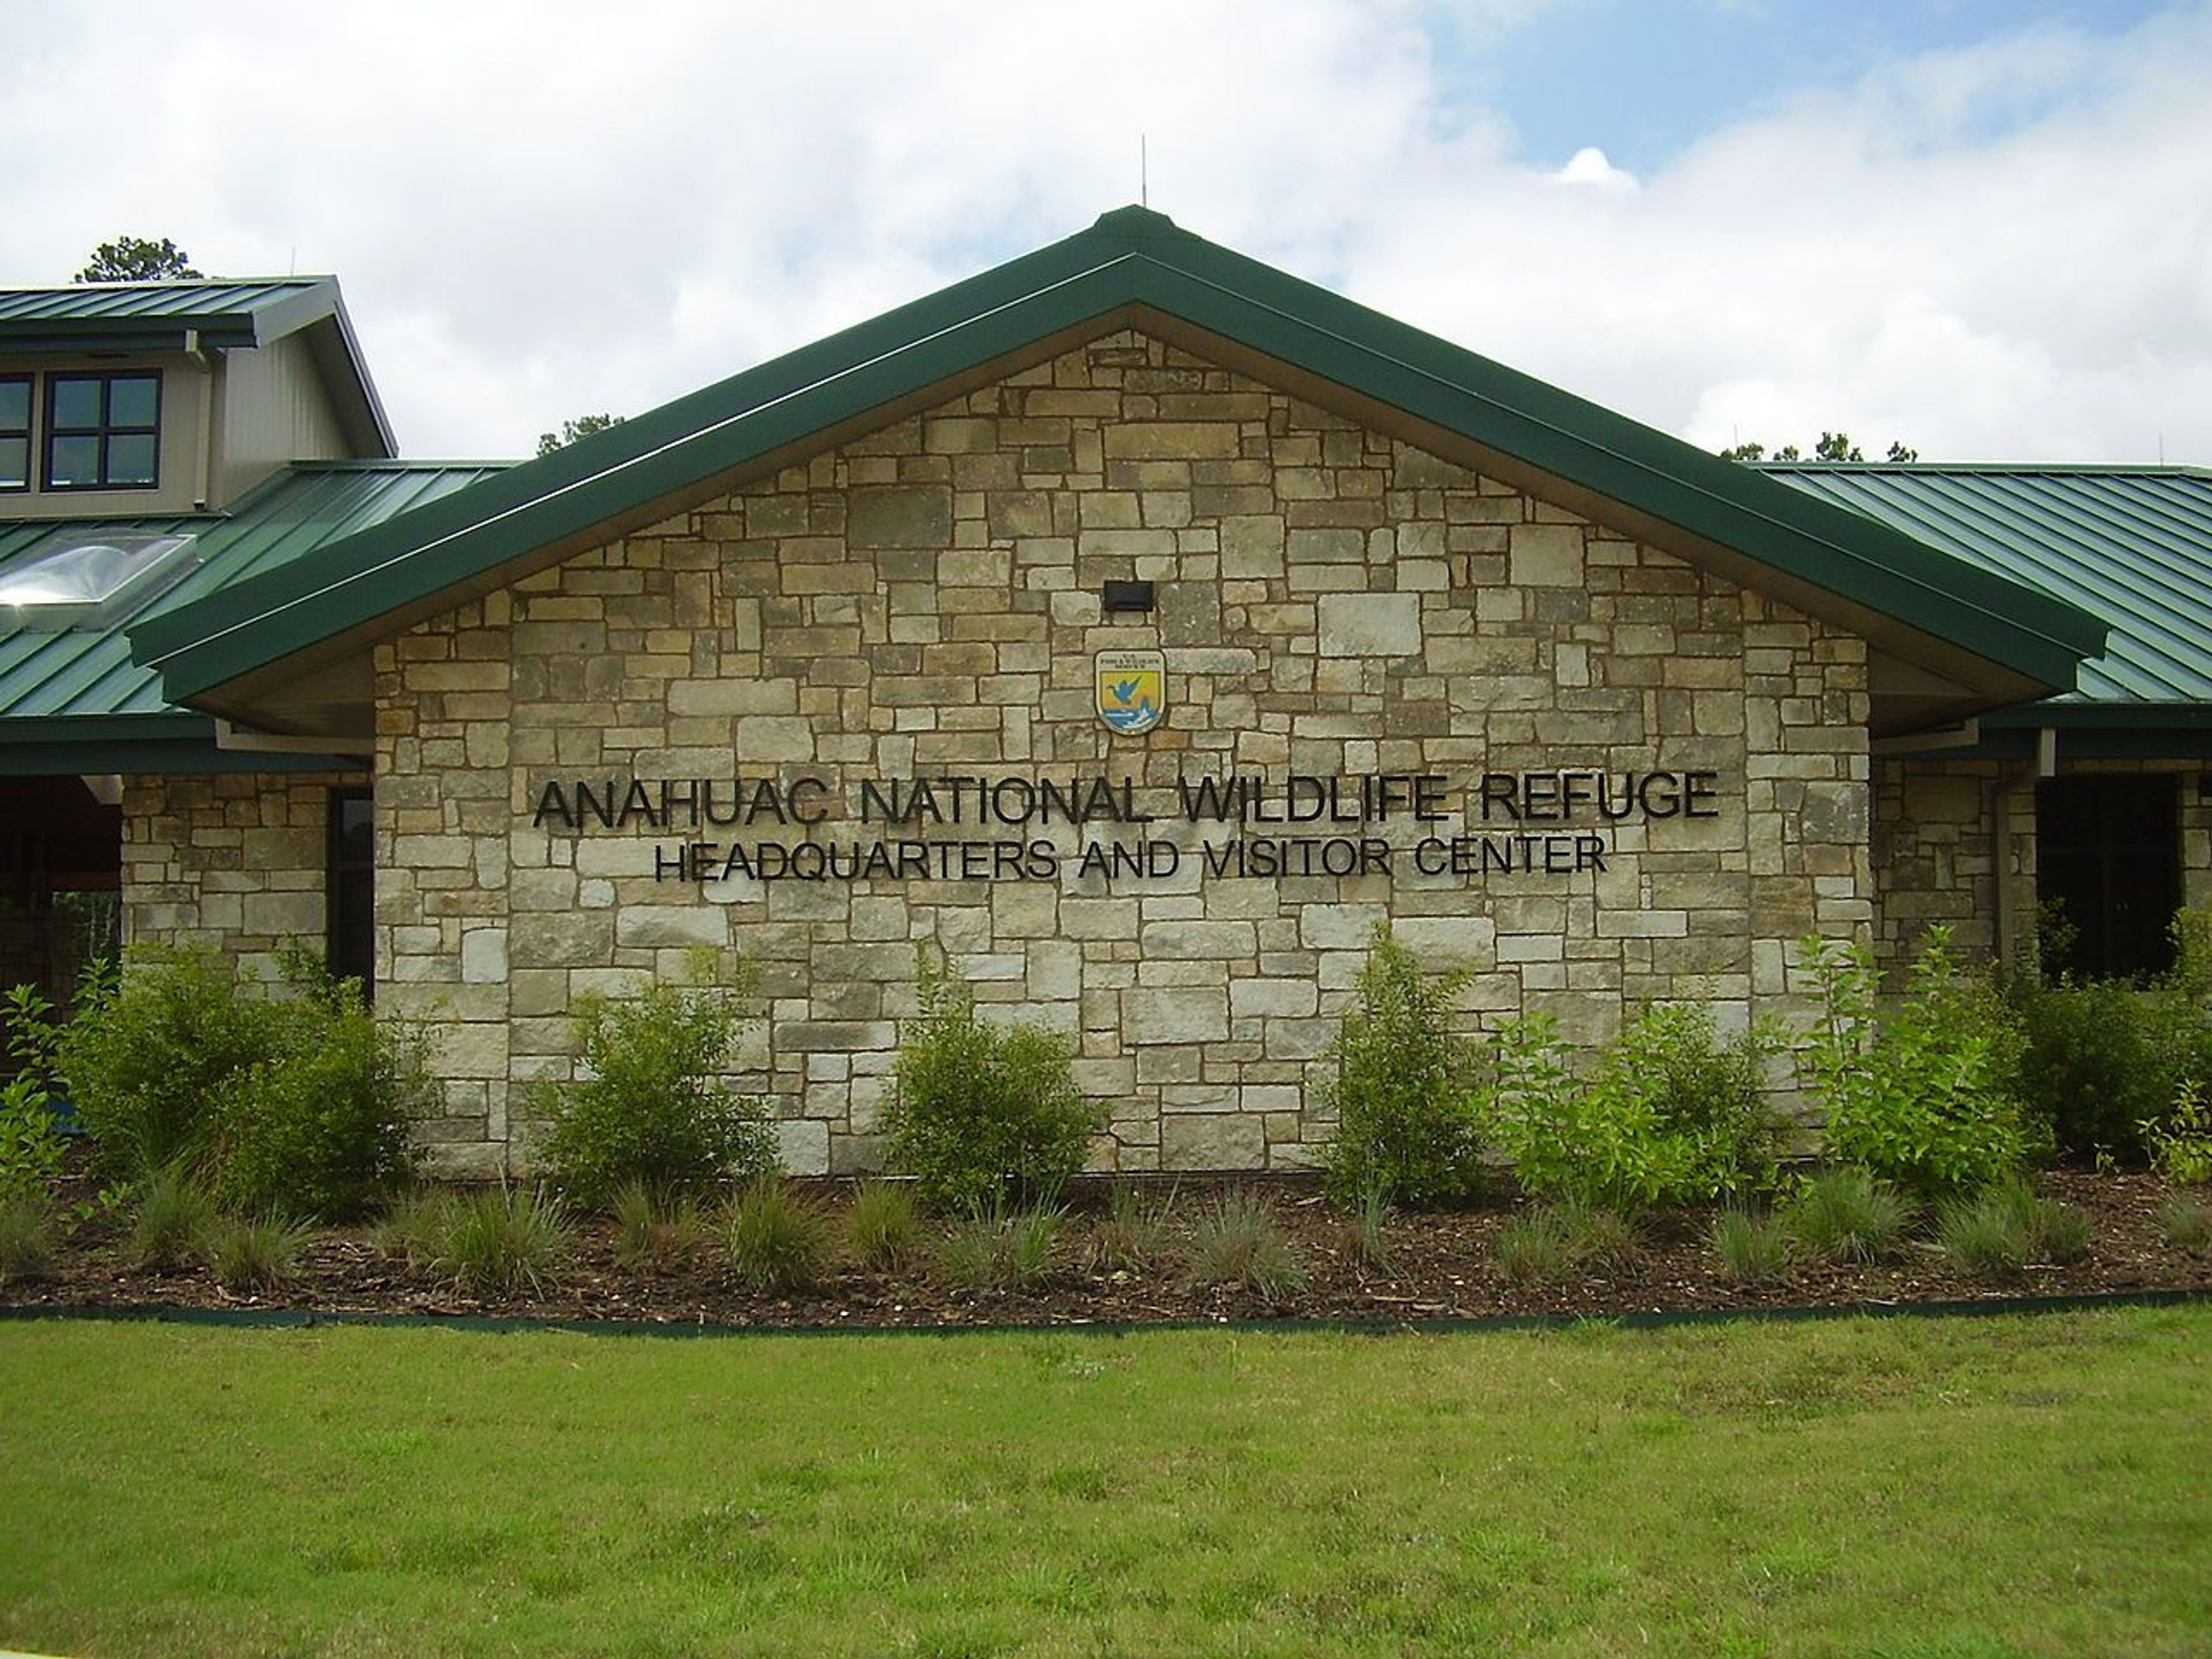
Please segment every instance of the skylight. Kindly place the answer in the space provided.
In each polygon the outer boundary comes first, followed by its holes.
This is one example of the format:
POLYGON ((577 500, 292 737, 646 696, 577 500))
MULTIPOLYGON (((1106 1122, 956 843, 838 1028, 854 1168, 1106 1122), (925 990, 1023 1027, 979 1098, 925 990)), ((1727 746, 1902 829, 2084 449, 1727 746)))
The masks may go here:
POLYGON ((199 562, 193 534, 105 533, 75 528, 57 532, 22 562, 0 574, 0 619, 27 629, 105 627, 121 620, 168 588, 199 562))

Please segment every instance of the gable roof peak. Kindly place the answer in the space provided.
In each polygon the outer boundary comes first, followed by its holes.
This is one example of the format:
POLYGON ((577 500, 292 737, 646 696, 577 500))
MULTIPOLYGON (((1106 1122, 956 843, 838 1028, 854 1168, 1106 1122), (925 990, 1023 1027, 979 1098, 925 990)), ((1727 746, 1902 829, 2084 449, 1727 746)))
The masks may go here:
POLYGON ((1142 240, 1153 240, 1172 235, 1187 235, 1169 216, 1138 204, 1127 204, 1101 214, 1091 227, 1095 232, 1117 237, 1142 240))

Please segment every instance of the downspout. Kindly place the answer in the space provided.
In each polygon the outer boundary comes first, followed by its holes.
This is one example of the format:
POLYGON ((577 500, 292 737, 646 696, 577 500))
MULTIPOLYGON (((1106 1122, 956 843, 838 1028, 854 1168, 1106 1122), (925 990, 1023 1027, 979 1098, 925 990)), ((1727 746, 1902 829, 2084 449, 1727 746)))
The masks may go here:
POLYGON ((1996 892, 1996 957, 2001 968, 2010 968, 2017 960, 2021 945, 2018 904, 2018 880, 2011 856, 2014 805, 2020 792, 2056 775, 2057 728, 2037 728, 2034 761, 2028 768, 1999 779, 1993 793, 1992 813, 1993 857, 1996 892))
POLYGON ((204 349, 198 331, 193 330, 185 332, 185 356, 200 369, 197 488, 194 501, 195 510, 206 511, 211 504, 216 434, 214 429, 216 363, 212 356, 204 349))

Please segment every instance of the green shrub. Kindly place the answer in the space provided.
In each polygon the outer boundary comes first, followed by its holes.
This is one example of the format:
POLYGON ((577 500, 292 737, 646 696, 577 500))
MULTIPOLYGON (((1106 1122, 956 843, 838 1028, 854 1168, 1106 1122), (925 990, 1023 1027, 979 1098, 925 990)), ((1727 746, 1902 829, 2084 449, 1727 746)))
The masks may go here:
POLYGON ((1772 1185, 1780 1127, 1767 1099, 1764 1067, 1777 1042, 1762 1025, 1723 1039, 1709 1009, 1695 1005, 1659 1005, 1646 1008, 1605 1051, 1591 1079, 1579 1086, 1563 1078, 1498 1118, 1500 1137, 1522 1186, 1532 1193, 1578 1200, 1587 1205, 1626 1212, 1657 1205, 1708 1201, 1772 1185))
POLYGON ((2020 1040, 2016 1017, 1985 977, 1963 972, 1950 949, 1948 929, 1932 928, 1909 971, 1906 994, 1883 1019, 1877 1015, 1879 975, 1869 949, 1808 938, 1800 945, 1823 1008, 1799 1056, 1802 1077, 1825 1115, 1828 1155, 1927 1194, 1972 1190, 2019 1169, 2033 1146, 2021 1103, 2012 1090, 2020 1040))
POLYGON ((1964 1270, 1978 1275, 2002 1276, 2015 1275, 2032 1265, 2062 1264, 2079 1260, 2087 1251, 2090 1237, 2087 1219, 2070 1207, 2041 1197, 2026 1180, 2015 1177, 1996 1182, 1976 1194, 1958 1195, 1946 1201, 1938 1211, 1936 1237, 1947 1256, 1964 1270))
POLYGON ((662 1195, 702 1193, 726 1177, 748 1182, 775 1168, 775 1140, 767 1108, 760 1097, 737 1093, 721 1081, 738 1048, 751 982, 750 965, 741 963, 730 987, 687 987, 653 981, 635 998, 616 1001, 592 993, 579 999, 574 1026, 580 1075, 569 1084, 540 1083, 531 1092, 533 1107, 546 1121, 538 1151, 547 1174, 567 1200, 586 1208, 606 1207, 626 1182, 639 1181, 662 1195))
POLYGON ((2084 1163, 2109 1157, 2136 1164, 2148 1156, 2144 1126, 2162 1120, 2188 1078, 2203 1070, 2206 1028, 2196 1004, 2172 983, 2143 989, 2121 981, 2046 983, 2025 979, 2011 986, 2010 999, 2021 1015, 2023 1039, 2016 1077, 2016 1091, 2063 1157, 2084 1163))
POLYGON ((894 1272, 911 1263, 919 1250, 918 1204, 911 1184, 873 1178, 861 1182, 855 1191, 848 1218, 854 1256, 861 1267, 873 1272, 894 1272))
POLYGON ((939 1212, 975 1214, 1008 1202, 1050 1200, 1081 1167, 1092 1136, 1103 1127, 1103 1113, 1080 1094, 1073 1079, 1071 1048, 1061 1036, 1033 1025, 996 1025, 980 1018, 972 991, 946 963, 923 946, 916 953, 917 1012, 902 1024, 885 1123, 894 1166, 915 1176, 921 1200, 939 1212))
POLYGON ((1829 1264, 1874 1263, 1895 1251, 1912 1218, 1911 1205, 1896 1188, 1856 1168, 1835 1167, 1823 1170, 1810 1176, 1779 1212, 1778 1219, 1795 1247, 1808 1259, 1829 1264))
POLYGON ((21 1073, 0 1085, 0 1200, 44 1195, 62 1174, 65 1144, 50 1106, 46 1089, 30 1075, 21 1073))
POLYGON ((2169 1108, 2159 1117, 2142 1121, 2137 1127, 2152 1168, 2167 1180, 2192 1186, 2212 1182, 2212 1103, 2203 1084, 2186 1079, 2178 1086, 2169 1108))
POLYGON ((204 1235, 204 1249, 219 1285, 233 1292, 269 1291, 280 1288, 296 1276, 300 1257, 313 1235, 305 1223, 276 1217, 230 1217, 217 1220, 204 1235))
POLYGON ((1323 1158, 1328 1190, 1337 1205, 1349 1210, 1370 1191, 1411 1208, 1431 1208, 1465 1203, 1478 1194, 1486 1176, 1477 1046, 1452 1030, 1451 1000, 1466 979, 1464 972, 1425 976, 1413 953, 1395 939, 1387 923, 1377 923, 1355 986, 1356 997, 1328 1053, 1334 1071, 1323 1088, 1323 1110, 1335 1117, 1336 1129, 1323 1158))
POLYGON ((280 1213, 329 1221, 351 1220, 372 1210, 412 1180, 416 1158, 410 1136, 410 1125, 435 1113, 440 1091, 429 1071, 428 1033, 420 1026, 376 1018, 364 1002, 358 981, 333 981, 318 969, 312 975, 294 974, 304 994, 277 1007, 278 1052, 232 1076, 219 1088, 212 1115, 210 1165, 216 1195, 227 1206, 241 1212, 280 1213))
POLYGON ((66 1142, 50 1104, 60 1088, 57 1068, 62 1025, 51 1002, 32 985, 18 985, 0 994, 0 1025, 7 1031, 6 1056, 15 1074, 0 1085, 0 1199, 46 1197, 63 1172, 66 1142))
POLYGON ((53 1219, 51 1201, 42 1190, 21 1189, 0 1194, 0 1286, 42 1279, 51 1275, 54 1265, 53 1219))
POLYGON ((1571 1198, 1560 1202, 1532 1206, 1514 1216, 1501 1227, 1492 1249, 1498 1271, 1508 1279, 1526 1283, 1556 1282, 1577 1276, 1616 1273, 1632 1265, 1638 1249, 1633 1224, 1617 1212, 1571 1198))
POLYGON ((936 1266, 940 1275, 955 1288, 972 1292, 1036 1289, 1049 1280, 1054 1272, 1062 1212, 1054 1207, 1033 1207, 1021 1210, 979 1212, 956 1223, 939 1243, 936 1266))
POLYGON ((1776 1217, 1730 1207, 1715 1217, 1710 1237, 1724 1276, 1736 1283, 1755 1285, 1772 1283, 1786 1275, 1791 1261, 1791 1240, 1788 1231, 1776 1217))
POLYGON ((1200 1211, 1193 1225, 1188 1246, 1188 1274, 1194 1285, 1247 1291, 1275 1303, 1302 1287, 1308 1277, 1291 1241, 1268 1205, 1251 1194, 1231 1193, 1200 1211))
POLYGON ((2191 1195, 2175 1194, 2162 1200, 2157 1214, 2161 1236, 2170 1248, 2193 1254, 2203 1253, 2212 1248, 2212 1206, 2191 1195))
POLYGON ((216 1218, 216 1205, 186 1160, 179 1159, 154 1171, 137 1185, 136 1211, 131 1224, 130 1238, 132 1255, 141 1269, 171 1271, 204 1253, 204 1245, 216 1218))
POLYGON ((234 1078, 275 1058, 284 1049, 286 1006, 271 998, 243 994, 230 966, 210 951, 145 945, 131 949, 118 990, 100 1006, 79 1011, 60 1041, 59 1062, 75 1105, 106 1169, 133 1179, 183 1158, 203 1158, 213 1139, 215 1103, 234 1078))
POLYGON ((1091 1271, 1103 1273, 1144 1274, 1156 1270, 1169 1256, 1174 1194, 1149 1199, 1130 1181, 1116 1181, 1109 1189, 1107 1212, 1094 1224, 1088 1242, 1087 1258, 1091 1271))
POLYGON ((434 1105, 425 1038, 419 1028, 373 1018, 355 981, 337 982, 305 951, 287 952, 288 995, 241 984, 229 966, 204 951, 147 947, 134 951, 118 990, 85 996, 56 1047, 76 1104, 108 1170, 137 1179, 184 1161, 195 1164, 220 1200, 240 1211, 342 1220, 367 1212, 410 1176, 410 1126, 434 1105))
POLYGON ((445 1225, 431 1266, 460 1290, 482 1296, 542 1296, 568 1251, 568 1228, 557 1206, 531 1188, 506 1187, 480 1190, 455 1199, 444 1213, 445 1225))
POLYGON ((724 1236, 729 1262, 741 1282, 754 1291, 779 1295, 811 1290, 818 1283, 830 1251, 830 1225, 821 1210, 789 1182, 774 1176, 755 1180, 732 1201, 725 1218, 724 1236))

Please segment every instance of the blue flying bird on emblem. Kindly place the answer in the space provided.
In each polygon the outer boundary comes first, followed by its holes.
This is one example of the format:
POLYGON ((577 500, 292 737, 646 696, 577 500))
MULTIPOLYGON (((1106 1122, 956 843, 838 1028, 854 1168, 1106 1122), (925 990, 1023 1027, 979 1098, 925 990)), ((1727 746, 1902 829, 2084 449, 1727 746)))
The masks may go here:
POLYGON ((1157 726, 1164 716, 1164 665, 1158 653, 1127 651, 1100 653, 1096 680, 1097 713, 1110 730, 1127 735, 1139 735, 1157 726))

